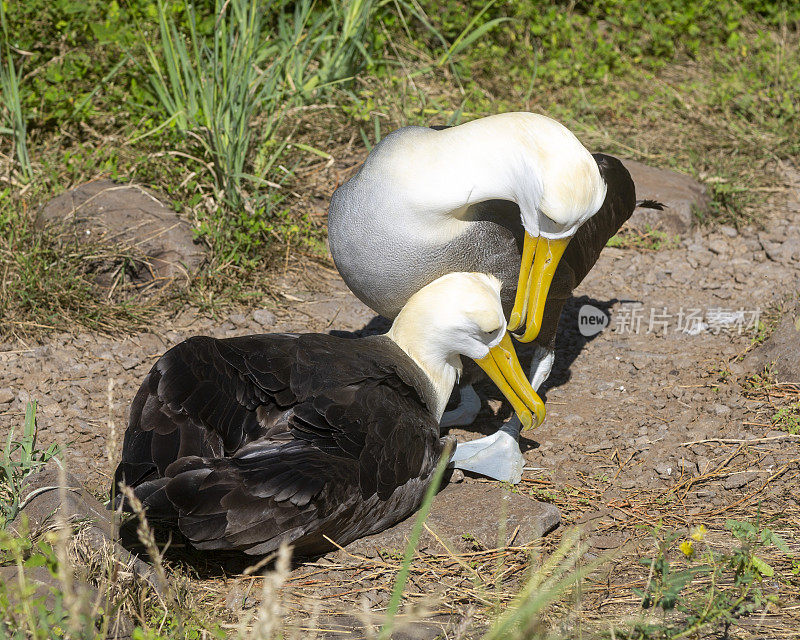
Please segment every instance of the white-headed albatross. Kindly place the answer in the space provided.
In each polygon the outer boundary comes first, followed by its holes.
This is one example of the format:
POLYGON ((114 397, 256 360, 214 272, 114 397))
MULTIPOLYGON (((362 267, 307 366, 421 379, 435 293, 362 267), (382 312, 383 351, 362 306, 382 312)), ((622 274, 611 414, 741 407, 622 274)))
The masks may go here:
POLYGON ((134 399, 115 482, 130 485, 152 518, 176 526, 197 549, 236 550, 251 554, 266 554, 287 540, 301 556, 320 553, 332 548, 325 536, 342 545, 390 526, 418 508, 447 440, 439 434, 439 421, 462 366, 460 355, 474 359, 498 385, 526 423, 536 420, 529 412, 538 410, 533 392, 519 364, 506 329, 498 279, 486 274, 453 273, 443 276, 411 296, 386 335, 352 339, 319 334, 272 334, 221 339, 193 337, 168 350, 155 364, 134 399))
MULTIPOLYGON (((332 256, 345 282, 362 301, 384 317, 394 318, 407 299, 426 284, 448 272, 467 271, 491 273, 503 282, 503 304, 510 330, 520 330, 519 340, 537 345, 530 373, 534 390, 548 377, 553 362, 556 327, 564 303, 595 263, 607 241, 630 216, 636 205, 634 184, 620 160, 603 154, 590 154, 567 128, 546 116, 529 113, 505 113, 484 118, 450 128, 405 127, 388 135, 373 149, 355 176, 334 191, 329 210, 329 239, 332 256)), ((455 466, 509 482, 519 482, 524 462, 518 444, 520 422, 513 421, 496 434, 459 445, 454 458, 455 466)), ((465 421, 444 419, 443 424, 469 424, 479 404, 465 421)), ((478 398, 468 385, 473 406, 478 398)))

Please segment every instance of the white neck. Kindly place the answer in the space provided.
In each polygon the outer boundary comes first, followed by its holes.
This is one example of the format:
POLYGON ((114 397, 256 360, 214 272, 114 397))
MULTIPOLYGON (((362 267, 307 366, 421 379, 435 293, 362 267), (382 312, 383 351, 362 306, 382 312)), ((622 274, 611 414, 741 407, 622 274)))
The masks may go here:
POLYGON ((431 332, 428 324, 404 309, 400 312, 387 335, 395 343, 420 367, 433 385, 436 398, 435 402, 436 406, 431 408, 437 421, 440 420, 452 392, 453 387, 460 375, 462 367, 460 357, 456 355, 449 355, 436 334, 431 332))
POLYGON ((542 231, 555 237, 563 225, 563 233, 574 233, 574 228, 596 212, 602 204, 606 188, 594 159, 569 130, 545 116, 527 113, 506 113, 480 119, 452 128, 438 131, 417 127, 401 129, 374 150, 365 166, 364 179, 376 178, 389 199, 401 206, 406 215, 419 218, 419 225, 428 224, 439 235, 458 235, 465 223, 459 219, 468 205, 492 199, 512 200, 520 207, 523 227, 535 237, 542 231), (542 223, 556 223, 548 229, 540 228, 542 223), (549 219, 542 222, 539 212, 549 219))
POLYGON ((435 404, 431 409, 436 419, 440 420, 453 388, 462 370, 461 355, 474 359, 486 357, 490 347, 500 339, 505 331, 505 324, 500 297, 501 282, 490 275, 479 273, 450 273, 439 278, 412 295, 395 319, 387 337, 396 343, 422 370, 433 385, 436 397, 435 404))

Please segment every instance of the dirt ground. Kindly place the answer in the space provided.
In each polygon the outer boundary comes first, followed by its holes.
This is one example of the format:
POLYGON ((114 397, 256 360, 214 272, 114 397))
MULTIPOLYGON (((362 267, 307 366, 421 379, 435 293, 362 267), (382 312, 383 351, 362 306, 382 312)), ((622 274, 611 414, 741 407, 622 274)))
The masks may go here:
MULTIPOLYGON (((653 547, 644 528, 661 522, 678 530, 702 524, 719 530, 727 517, 777 516, 776 531, 800 510, 796 481, 800 473, 800 438, 774 428, 771 419, 782 392, 770 396, 753 392, 745 379, 760 372, 747 370, 738 358, 753 347, 755 320, 774 320, 783 304, 800 290, 800 169, 782 167, 787 188, 770 195, 770 212, 763 228, 694 230, 672 248, 655 251, 607 248, 562 315, 554 370, 546 385, 547 420, 538 430, 524 434, 523 448, 528 464, 517 492, 556 504, 561 511, 563 525, 580 524, 594 555, 616 548, 632 549, 630 556, 653 547), (578 330, 579 309, 587 303, 609 314, 608 328, 586 338, 578 330)), ((27 400, 38 400, 41 444, 65 443, 67 465, 97 493, 105 491, 121 447, 128 405, 144 375, 163 351, 196 333, 222 337, 261 332, 358 331, 373 323, 374 314, 351 295, 334 270, 291 258, 261 308, 214 318, 187 307, 177 317, 159 318, 150 332, 119 336, 90 333, 53 335, 40 344, 13 342, 0 345, 0 438, 21 425, 27 400)), ((341 552, 295 569, 288 582, 287 608, 301 610, 306 598, 319 596, 323 613, 332 616, 364 605, 377 612, 387 603, 397 559, 369 560, 341 552)), ((591 623, 615 612, 637 611, 639 599, 630 590, 642 581, 621 562, 614 573, 589 585, 582 597, 583 618, 591 623)), ((259 600, 251 580, 217 573, 194 584, 197 597, 233 621, 259 600)), ((469 579, 445 563, 437 577, 437 629, 445 629, 452 613, 471 615, 480 604, 470 597, 469 579)), ((493 432, 510 411, 487 385, 478 390, 487 401, 473 428, 454 431, 461 440, 493 432)), ((777 607, 753 624, 754 637, 790 637, 786 620, 797 620, 797 607, 777 607)), ((422 570, 412 575, 412 592, 430 596, 432 576, 422 570)), ((525 574, 521 558, 505 577, 510 586, 525 574)), ((345 637, 346 619, 330 619, 332 637, 345 637)), ((800 547, 800 533, 782 531, 795 553, 800 547)), ((476 549, 474 558, 491 559, 491 550, 476 549)), ((563 526, 543 544, 555 545, 563 526)), ((789 384, 783 395, 799 392, 789 384)), ((468 477, 466 483, 488 482, 468 477)))

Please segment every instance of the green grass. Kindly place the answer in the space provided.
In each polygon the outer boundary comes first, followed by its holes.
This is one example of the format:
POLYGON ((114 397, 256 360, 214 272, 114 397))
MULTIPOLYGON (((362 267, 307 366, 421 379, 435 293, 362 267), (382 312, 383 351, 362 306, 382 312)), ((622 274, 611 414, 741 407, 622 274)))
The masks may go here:
POLYGON ((795 435, 800 434, 800 401, 786 406, 779 408, 772 417, 773 426, 790 434, 795 435))
POLYGON ((158 0, 158 45, 151 45, 144 30, 141 43, 148 57, 144 69, 165 118, 152 132, 173 125, 183 134, 183 142, 199 172, 206 173, 213 184, 213 211, 200 219, 199 234, 208 238, 225 263, 256 265, 259 250, 272 239, 276 206, 281 202, 271 191, 278 185, 268 178, 289 141, 278 139, 275 133, 289 109, 327 98, 335 86, 346 86, 369 58, 368 24, 375 11, 374 0, 338 1, 321 5, 305 0, 290 5, 284 2, 251 3, 244 0, 216 1, 212 15, 201 16, 192 4, 177 17, 163 0, 158 0), (215 18, 212 34, 203 33, 203 19, 215 18))
MULTIPOLYGON (((510 3, 452 0, 443 3, 376 0, 324 3, 261 2, 257 13, 243 1, 194 3, 139 0, 117 3, 30 0, 6 5, 1 67, 14 88, 5 102, 0 174, 16 175, 0 202, 20 237, 40 204, 71 185, 100 176, 135 180, 166 194, 212 249, 211 263, 187 294, 199 306, 247 302, 262 295, 270 265, 285 264, 286 249, 324 258, 324 219, 311 218, 303 200, 308 167, 368 149, 395 127, 411 123, 452 124, 498 111, 530 109, 562 119, 591 148, 686 172, 707 182, 714 205, 702 223, 757 224, 764 211, 764 198, 777 187, 776 162, 800 156, 798 8, 792 3, 744 0, 697 4, 679 0, 639 3, 614 0, 568 3, 510 3), (33 172, 35 188, 25 187, 27 167, 33 172)), ((50 262, 59 278, 42 284, 47 291, 72 278, 71 290, 84 290, 75 250, 50 262)), ((23 286, 11 306, 15 322, 54 326, 37 315, 43 306, 30 303, 30 289, 23 286)), ((622 247, 661 248, 669 241, 652 235, 643 240, 616 238, 622 247)), ((41 255, 40 243, 16 242, 13 251, 41 255)), ((93 314, 88 310, 67 315, 74 323, 93 325, 93 314)), ((326 195, 336 186, 332 175, 320 191, 326 195)), ((9 248, 10 230, 2 228, 3 243, 9 248)), ((20 267, 4 262, 13 276, 20 267)))
POLYGON ((102 331, 113 331, 123 326, 134 328, 141 326, 148 313, 142 305, 119 296, 109 299, 107 295, 101 294, 93 283, 94 272, 98 263, 98 255, 113 259, 124 259, 123 255, 115 255, 114 248, 79 244, 53 231, 37 228, 32 219, 7 190, 0 191, 0 272, 3 276, 0 292, 0 336, 20 336, 35 335, 54 330, 64 330, 79 326, 102 331))
POLYGON ((619 232, 610 238, 605 246, 624 249, 634 249, 658 251, 658 250, 675 248, 679 245, 680 239, 679 235, 671 236, 665 232, 654 229, 647 225, 644 232, 640 232, 635 230, 624 230, 619 232))
POLYGON ((0 2, 0 121, 4 122, 6 126, 0 128, 0 134, 9 136, 12 142, 12 154, 17 160, 15 172, 22 183, 27 183, 33 178, 33 172, 27 148, 27 129, 26 118, 20 99, 20 89, 22 65, 16 61, 18 57, 11 48, 5 5, 0 2))

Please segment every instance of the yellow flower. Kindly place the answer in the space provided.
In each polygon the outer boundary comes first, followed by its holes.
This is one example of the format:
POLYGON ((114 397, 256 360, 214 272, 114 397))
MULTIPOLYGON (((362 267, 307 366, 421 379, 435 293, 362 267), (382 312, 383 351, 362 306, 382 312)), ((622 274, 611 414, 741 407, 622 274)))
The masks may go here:
POLYGON ((701 542, 704 538, 708 530, 705 526, 701 524, 700 526, 693 529, 691 533, 691 538, 696 541, 701 542))
POLYGON ((680 551, 689 559, 694 553, 694 549, 692 541, 688 540, 682 542, 679 546, 680 551))

